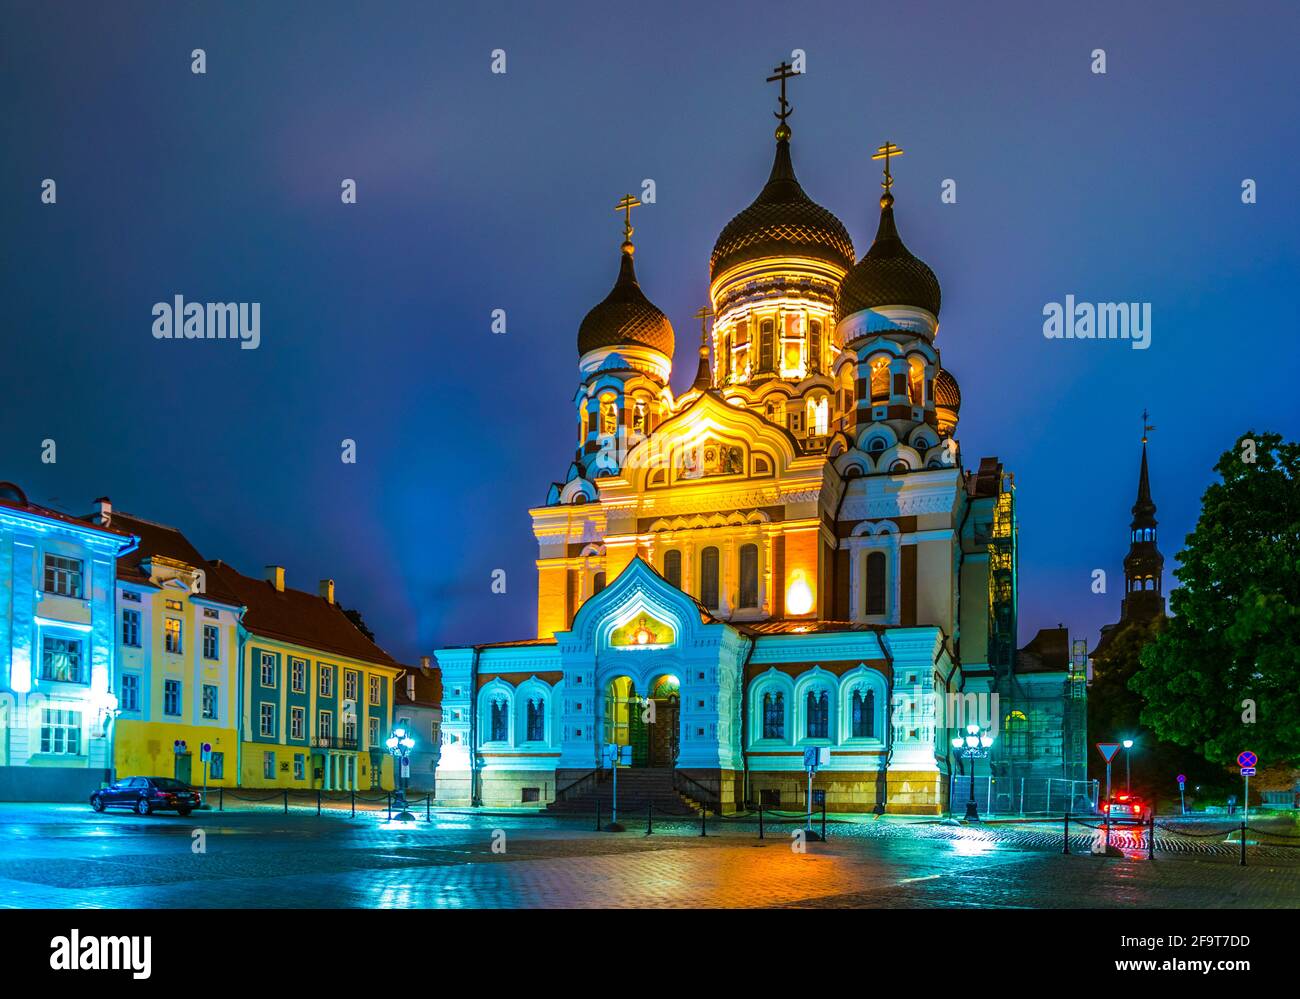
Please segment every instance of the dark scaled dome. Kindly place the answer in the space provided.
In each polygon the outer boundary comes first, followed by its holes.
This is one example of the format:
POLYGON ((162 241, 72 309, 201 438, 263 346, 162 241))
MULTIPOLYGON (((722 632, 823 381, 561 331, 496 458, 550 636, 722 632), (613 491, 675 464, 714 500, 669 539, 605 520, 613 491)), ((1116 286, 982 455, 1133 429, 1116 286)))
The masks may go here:
POLYGON ((924 308, 938 318, 941 301, 940 285, 933 271, 922 261, 911 254, 901 240, 894 220, 892 195, 886 194, 881 200, 881 216, 875 240, 865 255, 848 273, 841 284, 837 306, 838 316, 842 319, 862 310, 886 306, 908 306, 924 308))
POLYGON ((853 264, 854 252, 850 236, 840 220, 808 197, 795 176, 790 153, 789 128, 778 132, 777 150, 769 180, 753 203, 737 215, 724 227, 715 244, 710 261, 710 280, 734 265, 765 257, 792 254, 825 260, 847 270, 853 264))
POLYGON ((951 374, 945 369, 940 369, 934 383, 935 400, 937 405, 950 409, 955 412, 959 411, 961 403, 961 396, 958 384, 951 374))
POLYGON ((639 287, 633 268, 631 243, 624 243, 618 279, 606 298, 589 311, 580 326, 578 334, 578 352, 580 357, 593 350, 632 345, 638 345, 654 349, 671 359, 674 348, 674 332, 666 315, 649 301, 639 287))

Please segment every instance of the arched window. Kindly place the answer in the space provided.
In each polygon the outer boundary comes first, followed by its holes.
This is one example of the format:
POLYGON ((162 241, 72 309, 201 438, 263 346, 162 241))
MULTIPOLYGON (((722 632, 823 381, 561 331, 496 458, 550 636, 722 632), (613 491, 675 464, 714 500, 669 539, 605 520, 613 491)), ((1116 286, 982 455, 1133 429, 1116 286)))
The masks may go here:
POLYGON ((825 689, 809 691, 806 696, 807 701, 806 738, 829 738, 829 697, 825 689))
POLYGON ((824 436, 828 433, 829 421, 829 399, 825 395, 816 398, 812 398, 807 401, 807 425, 809 433, 815 436, 824 436))
POLYGON ((889 398, 889 372, 888 361, 884 358, 878 358, 872 365, 870 380, 870 395, 872 403, 887 402, 889 398))
POLYGON ((774 322, 770 318, 760 322, 759 345, 759 371, 771 371, 774 366, 774 322))
POLYGON ((886 613, 886 556, 881 550, 868 553, 866 561, 865 612, 868 615, 882 615, 886 613))
POLYGON ((647 404, 645 398, 637 398, 634 403, 633 416, 633 432, 642 434, 646 433, 647 404))
POLYGON ((545 702, 541 697, 528 699, 526 710, 526 740, 530 742, 545 742, 545 702))
POLYGON ((509 735, 507 702, 502 698, 494 698, 490 706, 490 723, 489 742, 503 742, 508 741, 509 735))
POLYGON ((868 453, 873 454, 878 454, 884 451, 887 443, 880 437, 873 437, 868 444, 868 453))
POLYGON ((706 547, 701 554, 701 583, 700 600, 707 609, 716 610, 719 606, 719 553, 717 547, 706 547))
POLYGON ((746 544, 739 549, 739 599, 738 604, 740 608, 755 608, 759 607, 758 594, 758 547, 754 544, 746 544))
POLYGON ((809 369, 811 373, 819 373, 822 369, 822 323, 818 320, 811 320, 809 324, 809 369))
POLYGON ((912 405, 919 407, 924 405, 924 368, 919 359, 912 358, 909 363, 909 398, 912 405))
POLYGON ((769 691, 764 694, 763 701, 762 728, 762 739, 785 739, 785 724, 784 697, 781 691, 769 691))
POLYGON ((618 413, 616 401, 613 396, 607 396, 600 401, 600 436, 616 436, 617 432, 618 413))
POLYGON ((606 582, 606 574, 603 570, 595 573, 593 578, 592 595, 599 594, 605 588, 606 582))
POLYGON ((674 549, 666 552, 664 556, 664 575, 667 581, 680 590, 682 583, 682 566, 681 551, 674 549))
POLYGON ((875 691, 859 688, 854 691, 852 702, 851 728, 853 738, 871 738, 875 736, 875 691))
POLYGON ((722 356, 721 360, 722 368, 722 380, 724 383, 729 380, 732 368, 731 345, 731 336, 728 334, 723 336, 722 341, 722 356))

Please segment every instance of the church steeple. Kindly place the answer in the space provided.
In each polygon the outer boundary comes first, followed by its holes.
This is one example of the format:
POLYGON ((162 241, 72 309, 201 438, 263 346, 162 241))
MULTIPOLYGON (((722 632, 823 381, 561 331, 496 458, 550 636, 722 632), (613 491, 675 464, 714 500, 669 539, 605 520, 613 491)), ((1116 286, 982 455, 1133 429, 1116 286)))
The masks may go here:
POLYGON ((1156 506, 1151 495, 1147 447, 1147 433, 1155 428, 1147 423, 1148 415, 1144 410, 1142 448, 1137 496, 1132 508, 1132 518, 1130 528, 1130 551, 1124 560, 1125 592, 1121 615, 1121 621, 1145 619, 1163 615, 1165 610, 1162 586, 1163 557, 1157 546, 1157 533, 1156 506))

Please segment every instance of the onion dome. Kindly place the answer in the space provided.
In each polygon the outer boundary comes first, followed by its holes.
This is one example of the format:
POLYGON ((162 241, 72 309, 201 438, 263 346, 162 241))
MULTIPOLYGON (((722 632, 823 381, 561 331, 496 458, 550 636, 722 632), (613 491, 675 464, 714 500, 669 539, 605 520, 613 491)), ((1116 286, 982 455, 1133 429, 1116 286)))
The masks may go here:
POLYGON ((936 405, 951 410, 955 413, 959 412, 961 401, 961 396, 958 384, 951 374, 945 369, 940 369, 935 381, 934 388, 936 405))
POLYGON ((606 298, 589 311, 580 326, 578 336, 578 352, 580 357, 594 350, 636 345, 653 349, 671 359, 674 348, 674 333, 667 316, 647 299, 638 284, 632 263, 633 245, 624 241, 618 278, 606 298))
POLYGON ((736 216, 724 227, 715 244, 710 261, 710 280, 735 265, 762 258, 786 255, 802 256, 826 261, 845 271, 853 265, 854 251, 849 234, 838 218, 808 197, 795 177, 790 150, 790 129, 783 123, 777 131, 776 155, 768 181, 754 202, 736 216))
POLYGON ((910 253, 900 238, 894 219, 892 194, 887 193, 882 196, 880 222, 874 242, 862 259, 851 269, 841 284, 838 299, 838 315, 843 318, 858 312, 885 306, 907 306, 925 309, 937 318, 940 310, 941 298, 940 285, 933 271, 922 261, 910 253))

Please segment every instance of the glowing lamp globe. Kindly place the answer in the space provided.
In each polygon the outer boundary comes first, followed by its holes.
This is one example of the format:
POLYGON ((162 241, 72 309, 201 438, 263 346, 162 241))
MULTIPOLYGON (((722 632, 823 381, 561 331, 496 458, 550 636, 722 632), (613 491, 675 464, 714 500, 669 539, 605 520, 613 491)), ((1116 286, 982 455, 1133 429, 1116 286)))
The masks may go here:
POLYGON ((801 573, 795 573, 786 593, 786 608, 791 614, 800 615, 809 613, 813 606, 813 594, 811 589, 801 573))

